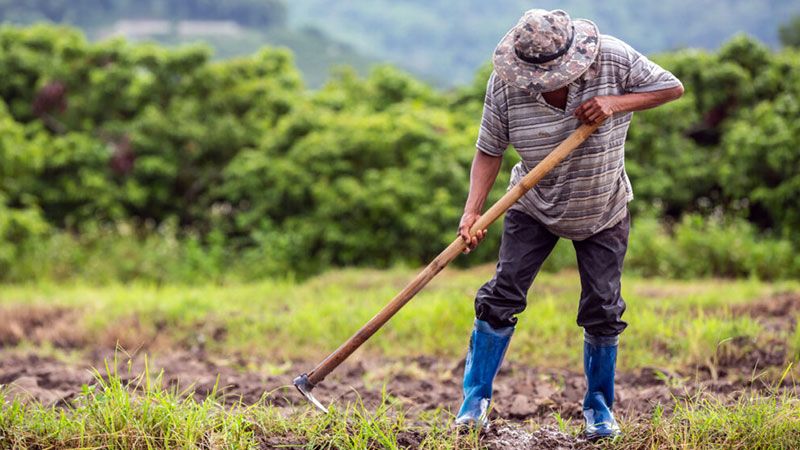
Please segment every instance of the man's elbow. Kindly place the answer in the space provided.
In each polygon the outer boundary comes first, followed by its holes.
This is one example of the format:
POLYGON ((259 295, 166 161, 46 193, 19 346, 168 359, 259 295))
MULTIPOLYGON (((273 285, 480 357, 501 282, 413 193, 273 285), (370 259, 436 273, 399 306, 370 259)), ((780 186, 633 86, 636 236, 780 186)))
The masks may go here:
POLYGON ((684 88, 682 84, 679 84, 679 85, 671 89, 671 96, 670 100, 675 100, 683 96, 684 92, 684 88))

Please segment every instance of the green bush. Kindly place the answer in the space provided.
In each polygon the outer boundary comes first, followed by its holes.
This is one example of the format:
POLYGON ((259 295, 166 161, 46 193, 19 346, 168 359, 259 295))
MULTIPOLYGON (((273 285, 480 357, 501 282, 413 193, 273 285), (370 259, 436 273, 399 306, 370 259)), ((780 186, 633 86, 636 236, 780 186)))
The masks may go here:
MULTIPOLYGON (((126 282, 137 281, 160 283, 164 282, 191 283, 206 281, 224 282, 224 276, 228 271, 235 272, 230 264, 236 262, 226 248, 223 236, 217 232, 213 232, 203 241, 193 233, 179 232, 174 222, 167 222, 158 227, 142 226, 122 222, 112 225, 87 227, 79 234, 57 232, 24 241, 16 246, 17 252, 13 261, 4 274, 4 279, 10 281, 64 281, 72 279, 81 279, 96 283, 126 282)), ((262 274, 273 276, 278 273, 262 274)))
POLYGON ((626 264, 627 269, 645 276, 661 276, 685 278, 714 276, 733 277, 757 277, 763 279, 777 279, 797 277, 800 273, 800 259, 792 242, 786 239, 766 238, 760 236, 755 227, 744 219, 727 219, 719 217, 704 217, 694 214, 685 216, 669 230, 654 217, 650 216, 639 217, 633 222, 626 264))
POLYGON ((765 227, 774 228, 786 236, 800 237, 800 169, 800 119, 800 101, 796 95, 785 93, 773 101, 760 102, 752 111, 743 112, 741 118, 732 123, 723 140, 724 158, 720 170, 721 180, 729 197, 744 200, 750 205, 751 220, 765 227))
MULTIPOLYGON (((148 44, 133 45, 120 40, 90 43, 72 29, 47 26, 0 29, 0 115, 0 191, 3 213, 0 241, 5 279, 22 280, 39 272, 53 278, 77 276, 101 280, 224 278, 234 267, 248 277, 296 274, 303 277, 334 266, 418 265, 426 263, 452 241, 468 190, 469 174, 489 66, 480 70, 473 84, 453 92, 441 92, 390 66, 379 66, 365 79, 344 68, 317 92, 305 90, 288 51, 267 49, 247 58, 211 62, 208 49, 194 46, 171 50, 148 44)), ((800 219, 798 160, 800 56, 791 48, 774 53, 752 39, 739 35, 715 53, 684 50, 661 56, 658 60, 683 80, 688 92, 681 100, 637 115, 627 143, 627 167, 637 199, 631 206, 639 232, 633 232, 630 267, 645 274, 787 277, 797 273, 796 249, 800 219), (678 222, 669 230, 660 224, 678 222)), ((495 259, 501 226, 492 227, 486 244, 457 264, 481 263, 495 259)), ((509 171, 519 157, 510 149, 487 206, 505 192, 509 171)), ((559 246, 546 267, 553 270, 575 263, 567 242, 559 246)))
MULTIPOLYGON (((275 277, 281 278, 303 276, 322 268, 302 258, 298 248, 303 248, 302 234, 281 232, 263 226, 253 235, 256 244, 241 249, 217 229, 204 236, 180 229, 174 220, 157 226, 124 222, 100 227, 87 227, 78 234, 51 230, 34 210, 12 211, 0 208, 0 272, 4 281, 64 281, 74 279, 103 284, 115 282, 192 283, 211 280, 219 283, 275 277)), ((707 218, 697 215, 688 215, 671 227, 665 225, 650 211, 633 219, 625 272, 639 275, 677 278, 716 277, 754 277, 767 280, 797 278, 800 274, 800 260, 790 240, 761 237, 753 225, 742 219, 707 218)), ((572 242, 561 239, 542 269, 549 272, 577 267, 572 242)), ((485 254, 482 261, 496 258, 497 244, 495 240, 479 247, 485 254)), ((461 264, 476 261, 471 254, 456 261, 461 264)), ((496 225, 493 232, 500 233, 501 227, 496 225)))
POLYGON ((5 203, 5 199, 0 192, 0 279, 6 278, 22 255, 22 248, 25 244, 45 238, 50 230, 49 226, 36 208, 9 208, 5 203))

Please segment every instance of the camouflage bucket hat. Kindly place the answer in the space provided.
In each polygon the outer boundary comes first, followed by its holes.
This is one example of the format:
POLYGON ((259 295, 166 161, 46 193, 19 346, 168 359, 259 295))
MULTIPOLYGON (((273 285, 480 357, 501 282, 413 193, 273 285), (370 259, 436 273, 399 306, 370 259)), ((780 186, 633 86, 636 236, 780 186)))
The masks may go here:
POLYGON ((596 58, 599 51, 599 32, 596 25, 592 21, 581 19, 572 20, 564 10, 549 11, 540 9, 533 9, 526 12, 515 26, 505 35, 496 48, 493 57, 494 69, 503 80, 514 86, 533 92, 548 92, 566 86, 587 71, 596 58))

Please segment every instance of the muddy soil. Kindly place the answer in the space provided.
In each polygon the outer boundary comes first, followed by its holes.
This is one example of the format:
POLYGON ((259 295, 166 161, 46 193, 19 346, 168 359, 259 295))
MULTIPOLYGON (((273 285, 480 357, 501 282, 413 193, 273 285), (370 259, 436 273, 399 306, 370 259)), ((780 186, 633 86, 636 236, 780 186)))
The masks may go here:
MULTIPOLYGON (((548 370, 511 363, 504 366, 497 379, 494 412, 495 425, 481 440, 490 449, 543 448, 547 449, 594 448, 591 444, 556 429, 554 413, 580 424, 581 416, 580 404, 585 386, 582 373, 563 370, 548 370), (530 420, 541 427, 534 431, 525 423, 530 420)), ((370 409, 381 402, 382 388, 404 408, 412 421, 421 412, 443 407, 452 412, 457 411, 460 399, 461 362, 429 358, 415 358, 402 360, 364 359, 347 363, 316 388, 315 392, 323 403, 343 406, 349 402, 360 400, 370 409)), ((271 375, 262 371, 246 371, 213 359, 202 353, 177 352, 148 359, 152 374, 163 368, 163 381, 166 386, 189 390, 198 399, 203 399, 217 386, 224 402, 253 404, 263 402, 279 408, 287 415, 308 408, 308 403, 290 386, 293 376, 311 367, 312 363, 293 363, 283 374, 271 375)), ((635 420, 649 415, 659 403, 668 411, 675 400, 701 392, 733 399, 747 391, 770 389, 759 382, 749 382, 751 373, 744 367, 739 370, 728 370, 726 377, 712 380, 705 371, 697 371, 694 378, 679 374, 660 374, 651 368, 618 375, 616 410, 618 417, 635 420)), ((48 405, 67 406, 80 392, 83 385, 97 383, 91 367, 105 367, 102 356, 113 359, 113 355, 94 354, 95 360, 84 365, 72 365, 52 358, 10 351, 0 352, 0 383, 13 395, 25 401, 38 401, 48 405)), ((143 358, 136 358, 129 364, 118 356, 118 375, 136 391, 136 377, 144 368, 143 358)), ((292 442, 291 436, 263 436, 263 447, 270 448, 301 445, 300 441, 292 442)), ((407 431, 400 436, 401 445, 413 449, 423 437, 407 431)))
MULTIPOLYGON (((502 419, 485 438, 489 448, 579 448, 589 444, 557 431, 555 416, 581 422, 581 402, 586 383, 580 370, 555 370, 510 362, 502 366, 495 385, 494 419, 502 419), (530 421, 542 426, 534 432, 522 423, 530 421)), ((679 372, 650 368, 618 373, 615 410, 618 417, 634 420, 649 416, 658 404, 668 412, 676 400, 702 392, 732 400, 738 396, 755 390, 767 394, 775 391, 774 382, 754 376, 754 367, 759 371, 784 368, 787 359, 785 342, 767 342, 755 347, 754 343, 734 340, 727 345, 739 346, 747 351, 723 353, 711 367, 700 366, 679 372)), ((422 412, 442 408, 455 413, 459 405, 463 361, 424 357, 402 359, 360 358, 355 356, 316 388, 315 393, 323 403, 340 405, 361 400, 368 408, 380 404, 383 388, 404 409, 412 420, 422 412)), ((204 398, 216 387, 224 403, 269 404, 289 414, 307 408, 307 404, 290 383, 294 376, 313 367, 317 361, 271 362, 277 366, 240 358, 225 361, 202 351, 174 350, 149 356, 148 363, 151 374, 163 369, 163 384, 189 391, 198 399, 204 398)), ((0 385, 14 396, 27 401, 38 401, 47 405, 66 406, 80 393, 83 385, 97 383, 92 367, 104 368, 106 360, 114 362, 115 352, 105 347, 91 349, 84 338, 74 334, 61 343, 66 347, 84 346, 82 362, 76 364, 22 350, 14 345, 21 340, 35 342, 51 330, 43 316, 60 323, 72 316, 69 311, 27 313, 21 310, 15 312, 4 333, 0 333, 0 385)), ((787 330, 794 326, 794 313, 800 305, 800 296, 782 294, 732 311, 736 314, 750 314, 772 330, 787 330)), ((118 375, 135 389, 136 376, 144 370, 144 358, 116 353, 118 375)), ((417 435, 403 434, 401 444, 411 447, 419 443, 417 435)), ((787 380, 780 389, 800 394, 800 388, 787 380)), ((267 440, 263 444, 267 448, 288 443, 267 440)))
MULTIPOLYGON (((369 358, 346 363, 315 389, 315 393, 323 403, 340 405, 361 400, 370 408, 380 403, 383 388, 412 418, 423 412, 442 407, 454 413, 459 405, 463 362, 424 357, 395 360, 369 358)), ((284 410, 287 414, 305 408, 307 404, 291 385, 291 378, 313 366, 312 362, 297 362, 285 367, 283 373, 276 375, 257 370, 244 370, 225 361, 219 361, 199 352, 176 352, 148 358, 151 374, 163 369, 163 384, 192 392, 197 399, 205 398, 216 386, 224 402, 230 405, 241 401, 247 404, 263 402, 284 410)), ((580 371, 552 370, 510 363, 503 366, 496 381, 494 416, 513 423, 533 421, 541 425, 554 425, 556 413, 565 419, 580 420, 585 381, 580 371)), ((690 375, 647 369, 618 374, 615 410, 619 416, 634 419, 651 414, 657 404, 669 411, 675 400, 701 392, 733 398, 747 391, 758 390, 766 392, 773 388, 760 380, 752 381, 752 367, 743 366, 739 368, 728 367, 723 376, 713 380, 707 371, 698 370, 690 375)), ((97 353, 84 365, 72 365, 53 358, 4 350, 0 355, 0 381, 14 396, 57 406, 66 405, 79 394, 83 385, 97 383, 91 367, 103 368, 100 373, 105 374, 105 357, 113 362, 113 353, 97 353)), ((129 362, 118 355, 118 375, 135 389, 136 376, 144 370, 144 358, 138 357, 129 362)), ((543 436, 530 435, 524 438, 533 441, 543 436)), ((544 430, 547 439, 559 439, 544 430)))

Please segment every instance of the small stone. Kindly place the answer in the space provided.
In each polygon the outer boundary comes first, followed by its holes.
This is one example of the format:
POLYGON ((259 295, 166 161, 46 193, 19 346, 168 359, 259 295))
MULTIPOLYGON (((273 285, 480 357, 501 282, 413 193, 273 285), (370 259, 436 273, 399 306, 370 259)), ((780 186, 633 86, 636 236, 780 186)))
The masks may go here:
POLYGON ((507 411, 510 417, 523 418, 534 415, 536 411, 536 405, 531 402, 530 401, 527 396, 519 394, 513 397, 511 404, 507 411))

